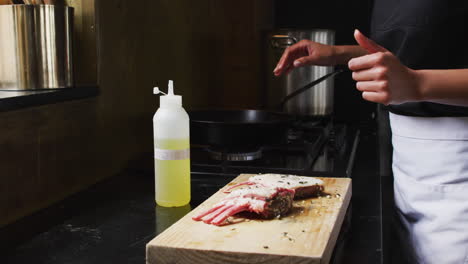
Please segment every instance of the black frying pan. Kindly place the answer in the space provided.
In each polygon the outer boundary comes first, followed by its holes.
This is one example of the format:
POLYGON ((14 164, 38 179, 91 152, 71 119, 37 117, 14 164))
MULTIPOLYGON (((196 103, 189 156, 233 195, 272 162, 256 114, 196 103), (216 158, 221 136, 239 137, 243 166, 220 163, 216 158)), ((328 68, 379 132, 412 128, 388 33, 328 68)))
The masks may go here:
MULTIPOLYGON (((190 131, 191 143, 231 148, 235 148, 239 146, 246 147, 258 147, 267 144, 283 143, 286 139, 286 134, 288 129, 294 120, 294 117, 283 113, 258 110, 200 110, 189 112, 190 120, 190 131)), ((312 87, 330 77, 342 72, 342 70, 337 70, 314 81, 286 96, 278 106, 281 110, 286 102, 293 97, 312 87)))
POLYGON ((265 144, 280 143, 286 140, 286 136, 287 130, 294 120, 294 118, 286 114, 280 113, 257 110, 201 110, 189 112, 190 120, 190 131, 191 143, 216 146, 230 147, 234 148, 239 146, 246 147, 257 147, 265 144))

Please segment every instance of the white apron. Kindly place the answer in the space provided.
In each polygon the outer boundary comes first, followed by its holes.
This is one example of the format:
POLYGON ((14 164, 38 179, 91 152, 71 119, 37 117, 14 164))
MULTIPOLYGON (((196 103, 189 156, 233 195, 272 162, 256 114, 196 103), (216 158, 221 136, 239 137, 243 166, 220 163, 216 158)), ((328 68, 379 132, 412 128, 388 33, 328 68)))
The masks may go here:
POLYGON ((392 130, 393 162, 392 166, 394 177, 395 202, 400 212, 400 217, 408 235, 408 242, 412 244, 416 258, 421 263, 456 264, 468 264, 468 117, 443 117, 431 118, 402 116, 390 113, 390 122, 392 130))

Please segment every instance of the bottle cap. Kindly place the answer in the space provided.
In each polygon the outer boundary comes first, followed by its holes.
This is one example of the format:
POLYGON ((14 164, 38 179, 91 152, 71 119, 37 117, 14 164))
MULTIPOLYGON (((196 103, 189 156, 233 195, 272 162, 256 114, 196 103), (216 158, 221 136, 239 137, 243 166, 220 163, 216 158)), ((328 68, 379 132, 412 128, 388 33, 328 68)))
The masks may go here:
MULTIPOLYGON (((160 107, 165 108, 177 107, 181 107, 182 105, 182 96, 178 95, 174 95, 174 88, 173 81, 169 79, 168 88, 168 93, 160 97, 160 107)), ((156 87, 155 86, 154 91, 154 92, 161 93, 163 93, 156 87)))

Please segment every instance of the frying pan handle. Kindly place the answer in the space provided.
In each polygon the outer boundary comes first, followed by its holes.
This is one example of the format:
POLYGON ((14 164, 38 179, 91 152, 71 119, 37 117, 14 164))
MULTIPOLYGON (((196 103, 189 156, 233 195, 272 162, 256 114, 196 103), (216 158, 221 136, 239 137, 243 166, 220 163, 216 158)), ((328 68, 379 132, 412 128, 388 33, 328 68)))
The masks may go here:
POLYGON ((320 83, 327 79, 336 75, 345 71, 342 69, 338 69, 330 73, 325 75, 300 88, 296 90, 288 95, 283 99, 278 107, 280 111, 282 111, 286 102, 290 100, 290 99, 303 92, 320 83))

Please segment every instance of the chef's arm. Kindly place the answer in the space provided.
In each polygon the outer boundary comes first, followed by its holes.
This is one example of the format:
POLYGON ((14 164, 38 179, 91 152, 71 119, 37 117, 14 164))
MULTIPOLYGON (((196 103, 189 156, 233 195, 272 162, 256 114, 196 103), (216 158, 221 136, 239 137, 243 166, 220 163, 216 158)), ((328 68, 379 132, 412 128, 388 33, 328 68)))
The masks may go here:
POLYGON ((448 70, 419 70, 415 71, 419 83, 418 87, 419 87, 420 100, 453 105, 468 106, 468 69, 452 69, 448 70))
POLYGON ((277 76, 287 74, 295 68, 296 68, 308 65, 332 66, 339 65, 346 65, 350 59, 361 56, 368 53, 365 49, 358 45, 339 46, 327 45, 309 40, 302 40, 297 43, 287 48, 284 52, 273 72, 277 76))

